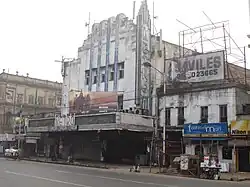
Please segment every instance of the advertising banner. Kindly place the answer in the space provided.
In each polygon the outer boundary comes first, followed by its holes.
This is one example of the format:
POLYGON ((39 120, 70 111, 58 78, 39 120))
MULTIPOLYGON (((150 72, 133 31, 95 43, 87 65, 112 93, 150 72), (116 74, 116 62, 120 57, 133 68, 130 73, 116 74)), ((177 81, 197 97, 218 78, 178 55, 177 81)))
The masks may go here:
POLYGON ((118 93, 116 92, 88 92, 74 91, 70 91, 69 94, 69 112, 72 113, 96 113, 105 112, 116 111, 118 106, 118 93))
POLYGON ((194 55, 183 58, 181 58, 172 63, 173 65, 171 74, 172 80, 184 82, 199 82, 217 80, 224 79, 224 54, 223 50, 218 52, 214 52, 202 54, 194 55))
POLYGON ((231 122, 230 128, 230 132, 232 136, 245 136, 250 135, 250 120, 239 120, 237 121, 235 120, 231 122))
POLYGON ((227 137, 228 135, 228 124, 226 123, 208 123, 206 124, 184 124, 184 137, 227 137))

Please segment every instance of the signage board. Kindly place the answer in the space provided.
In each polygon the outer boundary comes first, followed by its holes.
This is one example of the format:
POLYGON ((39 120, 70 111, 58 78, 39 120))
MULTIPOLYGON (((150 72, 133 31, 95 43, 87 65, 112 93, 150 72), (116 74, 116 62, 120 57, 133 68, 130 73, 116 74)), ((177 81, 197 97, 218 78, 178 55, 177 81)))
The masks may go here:
POLYGON ((231 122, 230 127, 230 134, 233 136, 245 136, 250 135, 250 120, 235 120, 231 122))
POLYGON ((223 50, 218 52, 213 52, 195 55, 184 57, 172 62, 172 67, 171 74, 172 80, 185 82, 200 82, 216 80, 224 79, 224 54, 223 50))
POLYGON ((228 124, 226 123, 211 123, 203 124, 199 123, 201 124, 184 124, 184 128, 183 133, 184 137, 205 137, 203 138, 210 137, 227 137, 228 135, 228 124))
POLYGON ((49 127, 49 131, 55 131, 53 132, 62 131, 77 131, 78 129, 78 127, 75 122, 75 115, 69 115, 65 116, 55 116, 55 120, 54 125, 49 127))
POLYGON ((118 93, 116 92, 89 92, 75 91, 73 90, 69 92, 69 112, 72 113, 84 113, 82 114, 89 113, 98 113, 103 112, 116 111, 118 106, 118 93))

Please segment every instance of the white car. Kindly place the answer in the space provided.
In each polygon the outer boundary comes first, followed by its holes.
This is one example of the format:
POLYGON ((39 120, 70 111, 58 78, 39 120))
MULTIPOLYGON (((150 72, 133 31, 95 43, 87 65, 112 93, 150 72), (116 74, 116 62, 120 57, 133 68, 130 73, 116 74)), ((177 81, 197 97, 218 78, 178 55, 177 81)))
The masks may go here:
POLYGON ((13 158, 17 158, 19 154, 19 153, 18 149, 12 148, 8 149, 5 149, 5 153, 4 156, 6 157, 13 158))

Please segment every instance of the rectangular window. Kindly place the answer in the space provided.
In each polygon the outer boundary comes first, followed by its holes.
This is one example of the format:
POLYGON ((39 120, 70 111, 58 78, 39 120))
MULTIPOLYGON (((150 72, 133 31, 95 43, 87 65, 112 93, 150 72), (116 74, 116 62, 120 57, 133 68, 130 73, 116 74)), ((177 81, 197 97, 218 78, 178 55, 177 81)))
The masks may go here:
POLYGON ((96 84, 97 82, 97 69, 95 67, 92 71, 92 78, 93 84, 96 84))
POLYGON ((90 73, 89 69, 88 71, 87 69, 85 72, 85 84, 88 85, 89 85, 90 73))
POLYGON ((184 125, 185 120, 184 115, 184 107, 179 107, 178 110, 178 125, 184 125))
POLYGON ((201 118, 200 122, 203 123, 208 123, 208 106, 202 106, 201 109, 201 118))
POLYGON ((57 106, 61 106, 62 98, 59 96, 58 95, 56 99, 57 101, 56 100, 57 104, 56 102, 57 106))
POLYGON ((114 65, 112 65, 108 68, 110 69, 110 73, 109 80, 112 81, 114 80, 114 65))
POLYGON ((105 82, 105 74, 102 74, 101 77, 101 82, 105 82))
POLYGON ((22 104, 23 102, 23 94, 17 94, 17 102, 18 104, 22 104))
POLYGON ((98 76, 94 75, 93 80, 93 84, 96 84, 97 82, 97 77, 98 76))
POLYGON ((122 63, 119 63, 118 67, 119 65, 119 79, 125 78, 124 77, 124 62, 120 62, 122 63))
POLYGON ((40 105, 44 105, 44 97, 38 96, 38 100, 36 101, 38 101, 37 104, 40 105))
POLYGON ((242 110, 243 114, 250 114, 250 104, 246 104, 242 105, 242 110))
POLYGON ((48 101, 49 106, 54 106, 54 99, 53 98, 49 98, 48 101))
POLYGON ((28 104, 34 104, 34 96, 33 95, 29 95, 28 98, 28 104))
POLYGON ((171 108, 165 108, 165 122, 166 126, 170 126, 171 124, 171 108))
POLYGON ((219 109, 220 122, 227 122, 227 105, 220 105, 219 107, 220 111, 219 109))

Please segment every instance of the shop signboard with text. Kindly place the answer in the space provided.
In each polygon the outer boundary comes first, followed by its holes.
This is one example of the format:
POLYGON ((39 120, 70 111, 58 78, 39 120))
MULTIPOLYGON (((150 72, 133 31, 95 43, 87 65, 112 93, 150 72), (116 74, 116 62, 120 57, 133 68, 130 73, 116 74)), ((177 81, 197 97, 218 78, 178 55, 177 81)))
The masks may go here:
POLYGON ((231 122, 230 127, 230 132, 231 136, 246 136, 250 135, 250 120, 235 120, 231 122))
POLYGON ((223 51, 219 51, 217 52, 213 52, 188 56, 184 58, 181 58, 173 62, 171 75, 172 79, 176 81, 189 82, 200 82, 225 79, 224 78, 224 53, 223 51))
POLYGON ((207 123, 205 124, 200 123, 196 124, 184 124, 184 129, 183 133, 184 137, 201 137, 205 138, 214 137, 227 137, 228 135, 228 124, 226 123, 207 123))

